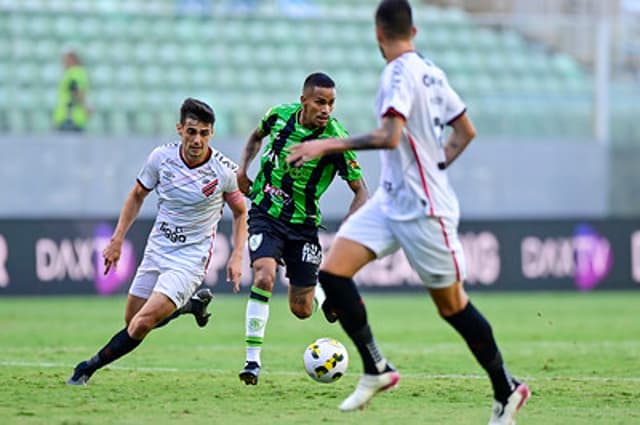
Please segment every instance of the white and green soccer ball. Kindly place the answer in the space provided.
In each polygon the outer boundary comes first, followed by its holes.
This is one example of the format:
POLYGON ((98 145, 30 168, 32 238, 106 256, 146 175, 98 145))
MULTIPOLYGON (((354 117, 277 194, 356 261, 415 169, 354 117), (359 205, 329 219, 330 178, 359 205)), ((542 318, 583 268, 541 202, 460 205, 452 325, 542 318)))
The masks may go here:
POLYGON ((344 375, 348 366, 348 353, 344 345, 335 339, 331 338, 319 338, 310 344, 306 349, 304 353, 304 365, 307 373, 315 381, 323 383, 331 383, 336 381, 344 375))

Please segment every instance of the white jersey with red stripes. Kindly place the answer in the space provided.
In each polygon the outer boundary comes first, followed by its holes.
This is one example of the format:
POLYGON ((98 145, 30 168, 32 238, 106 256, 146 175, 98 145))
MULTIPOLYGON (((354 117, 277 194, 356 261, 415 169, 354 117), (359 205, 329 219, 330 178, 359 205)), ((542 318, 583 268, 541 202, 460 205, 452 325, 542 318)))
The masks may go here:
POLYGON ((446 171, 439 168, 438 164, 444 162, 444 127, 453 121, 465 112, 466 107, 456 92, 450 87, 445 74, 440 68, 416 52, 412 51, 404 54, 387 64, 383 72, 377 98, 376 110, 379 121, 388 114, 397 115, 405 121, 405 127, 399 147, 392 150, 381 150, 381 168, 380 185, 377 196, 382 196, 383 210, 389 218, 400 220, 410 220, 424 215, 457 218, 459 214, 459 207, 457 198, 449 183, 446 171))
POLYGON ((145 259, 150 260, 158 266, 171 265, 176 266, 199 267, 206 271, 212 252, 217 225, 222 216, 225 197, 239 193, 235 172, 238 166, 217 150, 211 148, 209 158, 202 164, 192 167, 187 164, 181 155, 180 142, 156 147, 148 157, 137 178, 139 183, 148 190, 155 190, 158 197, 158 212, 145 249, 145 259))

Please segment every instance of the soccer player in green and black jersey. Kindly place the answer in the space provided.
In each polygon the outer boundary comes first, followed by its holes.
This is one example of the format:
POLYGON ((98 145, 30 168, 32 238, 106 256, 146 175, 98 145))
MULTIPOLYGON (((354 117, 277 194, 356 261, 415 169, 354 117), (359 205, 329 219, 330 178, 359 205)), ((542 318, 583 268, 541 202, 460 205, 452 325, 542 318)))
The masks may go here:
MULTIPOLYGON (((322 254, 318 239, 318 228, 321 224, 319 200, 337 174, 346 181, 354 194, 349 214, 364 204, 369 194, 354 152, 347 152, 318 158, 298 168, 290 167, 285 160, 289 147, 313 139, 347 136, 346 129, 331 115, 336 97, 335 82, 324 73, 315 73, 308 76, 304 83, 300 102, 275 106, 268 111, 247 141, 237 173, 239 187, 252 201, 249 216, 249 249, 254 278, 246 310, 246 363, 239 376, 246 385, 256 385, 261 365, 260 355, 269 314, 269 301, 274 285, 278 264, 286 266, 286 274, 289 279, 289 303, 292 313, 300 319, 308 318, 312 314, 317 277, 322 254), (249 165, 259 151, 265 136, 269 136, 269 141, 262 153, 260 169, 253 183, 247 175, 249 165)), ((321 305, 329 319, 331 314, 329 306, 321 305)), ((318 293, 315 298, 322 304, 322 294, 318 293)))

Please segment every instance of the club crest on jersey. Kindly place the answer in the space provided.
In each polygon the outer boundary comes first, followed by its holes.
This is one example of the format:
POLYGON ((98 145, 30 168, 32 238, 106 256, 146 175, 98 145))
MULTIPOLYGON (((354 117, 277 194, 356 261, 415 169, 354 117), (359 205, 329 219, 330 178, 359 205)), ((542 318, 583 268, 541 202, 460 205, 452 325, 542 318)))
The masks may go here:
POLYGON ((217 187, 219 181, 217 178, 203 186, 201 190, 204 195, 208 197, 208 196, 212 195, 217 187))
POLYGON ((255 234, 251 235, 248 242, 249 242, 249 248, 251 251, 255 251, 259 248, 261 244, 263 239, 263 235, 261 234, 255 234))
POLYGON ((349 166, 351 170, 359 170, 360 168, 360 167, 359 163, 355 160, 348 160, 348 166, 349 166))

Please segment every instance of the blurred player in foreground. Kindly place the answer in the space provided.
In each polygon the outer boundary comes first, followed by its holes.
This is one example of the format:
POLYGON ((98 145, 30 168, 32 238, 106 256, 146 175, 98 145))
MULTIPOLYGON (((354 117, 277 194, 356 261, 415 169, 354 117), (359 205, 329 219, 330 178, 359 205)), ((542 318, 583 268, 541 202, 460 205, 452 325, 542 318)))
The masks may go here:
POLYGON ((376 393, 397 385, 400 376, 381 354, 370 329, 364 304, 352 278, 365 264, 402 248, 410 263, 426 286, 441 316, 463 337, 474 356, 488 374, 493 388, 494 404, 489 425, 513 424, 516 411, 522 406, 530 395, 527 386, 513 378, 506 368, 489 324, 470 301, 463 287, 465 275, 465 260, 457 232, 459 209, 457 198, 448 182, 446 169, 467 146, 475 135, 475 130, 466 113, 466 107, 450 86, 443 71, 415 51, 413 39, 417 31, 413 25, 411 8, 407 0, 382 0, 375 14, 376 38, 387 64, 382 75, 376 107, 380 128, 361 136, 310 142, 292 147, 287 161, 297 167, 315 158, 348 150, 381 149, 381 184, 374 196, 342 225, 319 274, 319 280, 342 326, 357 347, 364 364, 364 373, 355 390, 339 407, 345 411, 363 408, 376 393), (450 125, 454 129, 444 144, 444 125, 450 125))
MULTIPOLYGON (((239 189, 251 198, 252 204, 249 214, 249 249, 254 278, 246 310, 246 363, 239 376, 246 385, 257 385, 261 363, 261 350, 269 314, 269 302, 273 289, 278 265, 285 265, 289 281, 289 306, 293 314, 301 319, 310 317, 313 311, 314 293, 318 304, 325 310, 324 295, 319 288, 315 290, 322 253, 318 238, 318 228, 321 224, 319 200, 337 174, 346 181, 354 195, 349 211, 350 215, 368 199, 368 191, 354 153, 349 151, 316 159, 298 168, 291 167, 285 161, 288 149, 307 140, 348 136, 347 132, 335 118, 331 117, 336 97, 335 82, 324 73, 314 73, 305 78, 300 102, 275 106, 268 111, 247 141, 238 172, 239 189), (270 139, 262 154, 260 169, 254 183, 247 176, 248 165, 259 151, 263 140, 268 135, 270 139)), ((329 320, 336 320, 328 315, 329 320)))
POLYGON ((193 312, 200 326, 207 322, 206 304, 212 299, 208 289, 200 290, 193 299, 194 292, 204 279, 214 247, 216 229, 226 201, 233 214, 233 227, 232 234, 233 250, 227 264, 227 280, 233 284, 234 293, 239 289, 242 259, 247 233, 246 229, 247 207, 243 196, 238 189, 235 171, 237 166, 218 151, 208 145, 214 133, 215 113, 208 104, 188 97, 182 105, 177 130, 182 142, 159 146, 152 151, 138 176, 137 181, 125 200, 116 228, 109 244, 103 251, 105 274, 117 266, 125 236, 150 191, 155 189, 158 195, 158 211, 154 225, 149 235, 143 259, 131 284, 125 308, 126 327, 116 334, 95 356, 78 364, 67 383, 71 385, 85 385, 95 371, 135 349, 152 329, 164 324, 179 313, 193 312))

